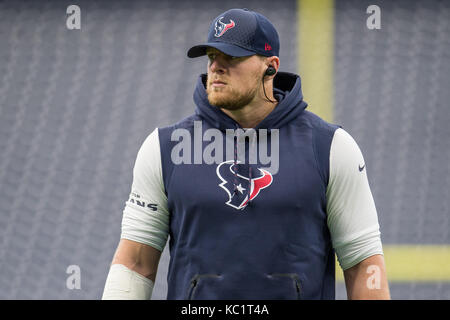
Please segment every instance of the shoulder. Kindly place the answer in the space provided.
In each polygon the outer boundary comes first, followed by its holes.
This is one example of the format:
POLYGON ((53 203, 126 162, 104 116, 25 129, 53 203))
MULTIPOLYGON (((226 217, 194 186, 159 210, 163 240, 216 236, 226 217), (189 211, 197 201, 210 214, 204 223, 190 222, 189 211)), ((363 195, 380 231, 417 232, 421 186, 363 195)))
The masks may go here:
POLYGON ((338 128, 335 133, 332 141, 330 153, 330 159, 332 167, 336 169, 340 168, 342 169, 347 168, 353 170, 354 168, 359 166, 361 172, 364 167, 364 159, 361 151, 357 143, 353 137, 346 131, 342 128, 338 128))
POLYGON ((319 116, 309 111, 305 110, 304 110, 303 114, 300 118, 300 121, 307 125, 315 132, 319 134, 324 135, 333 136, 334 132, 339 128, 342 126, 335 124, 326 121, 319 116))
MULTIPOLYGON (((335 133, 332 143, 330 153, 330 172, 329 191, 337 192, 338 189, 347 189, 349 182, 353 187, 357 185, 364 186, 368 183, 367 179, 367 169, 363 154, 360 148, 355 140, 348 132, 341 128, 339 128, 335 133)), ((364 187, 360 187, 361 190, 364 187)))
POLYGON ((342 128, 342 126, 328 122, 317 115, 305 109, 301 116, 297 117, 294 124, 298 126, 307 127, 311 132, 313 143, 317 148, 324 152, 328 154, 331 146, 331 143, 334 137, 336 130, 342 128))
POLYGON ((325 184, 328 185, 329 176, 330 152, 332 143, 335 133, 342 126, 330 123, 313 113, 305 110, 301 116, 296 119, 297 125, 306 126, 311 131, 311 141, 319 171, 325 184))
POLYGON ((160 138, 161 136, 165 136, 168 134, 170 135, 174 130, 179 129, 192 129, 194 126, 194 121, 196 121, 201 120, 200 116, 196 115, 198 114, 193 114, 171 125, 163 127, 158 127, 160 138))
POLYGON ((181 120, 174 124, 164 127, 158 128, 159 134, 159 141, 161 152, 161 156, 163 159, 170 159, 171 150, 178 142, 179 136, 185 136, 194 130, 194 122, 202 119, 196 114, 194 114, 181 120), (172 138, 175 134, 177 137, 174 141, 172 138))

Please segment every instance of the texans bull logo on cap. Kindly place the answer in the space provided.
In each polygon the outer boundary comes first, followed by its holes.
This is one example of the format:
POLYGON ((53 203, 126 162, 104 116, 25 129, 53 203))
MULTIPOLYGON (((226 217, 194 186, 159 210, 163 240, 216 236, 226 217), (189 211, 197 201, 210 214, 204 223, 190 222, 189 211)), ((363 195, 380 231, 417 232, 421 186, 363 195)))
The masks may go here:
POLYGON ((214 48, 229 56, 238 57, 251 56, 257 54, 269 57, 274 56, 279 56, 279 39, 277 31, 271 22, 264 16, 256 12, 245 9, 230 9, 216 17, 210 24, 208 31, 207 41, 192 47, 187 51, 187 56, 191 58, 199 57, 206 55, 207 48, 214 48))
POLYGON ((226 24, 221 21, 224 17, 220 17, 216 22, 215 24, 215 28, 216 34, 215 32, 215 37, 220 37, 228 30, 235 27, 235 23, 234 21, 230 19, 230 22, 226 24))
MULTIPOLYGON (((218 165, 216 170, 217 176, 223 181, 218 185, 225 190, 229 198, 226 204, 238 210, 244 209, 250 201, 257 197, 261 190, 270 186, 273 180, 272 174, 266 170, 257 168, 260 175, 251 179, 238 173, 239 171, 237 167, 241 161, 234 162, 233 160, 229 160, 223 162, 218 165)), ((245 166, 244 168, 249 168, 249 166, 245 166)))

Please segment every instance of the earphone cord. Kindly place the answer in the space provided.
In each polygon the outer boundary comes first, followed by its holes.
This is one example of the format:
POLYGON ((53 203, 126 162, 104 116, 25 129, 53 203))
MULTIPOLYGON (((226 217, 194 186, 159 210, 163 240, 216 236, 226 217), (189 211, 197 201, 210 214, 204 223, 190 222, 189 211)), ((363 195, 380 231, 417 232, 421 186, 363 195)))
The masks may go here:
POLYGON ((279 101, 273 101, 269 99, 266 93, 265 89, 264 78, 266 75, 264 75, 262 79, 262 82, 264 94, 267 100, 268 101, 273 103, 277 103, 279 101))

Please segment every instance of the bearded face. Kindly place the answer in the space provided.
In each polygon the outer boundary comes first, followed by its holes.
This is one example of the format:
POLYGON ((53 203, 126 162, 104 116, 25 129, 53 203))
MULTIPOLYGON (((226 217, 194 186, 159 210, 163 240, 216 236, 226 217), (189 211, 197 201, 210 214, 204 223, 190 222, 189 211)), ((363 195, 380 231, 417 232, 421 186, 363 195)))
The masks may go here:
POLYGON ((206 89, 209 103, 214 106, 229 110, 237 110, 247 105, 253 101, 258 91, 258 87, 260 83, 260 79, 255 75, 244 82, 242 79, 230 80, 231 79, 223 80, 219 79, 218 81, 223 81, 224 85, 219 85, 218 83, 214 84, 215 79, 208 77, 207 85, 206 89))
POLYGON ((206 92, 208 96, 208 100, 211 105, 228 110, 237 110, 251 103, 259 93, 262 80, 261 63, 261 59, 255 56, 235 58, 226 55, 216 50, 208 50, 208 56, 209 60, 208 65, 208 75, 206 92))

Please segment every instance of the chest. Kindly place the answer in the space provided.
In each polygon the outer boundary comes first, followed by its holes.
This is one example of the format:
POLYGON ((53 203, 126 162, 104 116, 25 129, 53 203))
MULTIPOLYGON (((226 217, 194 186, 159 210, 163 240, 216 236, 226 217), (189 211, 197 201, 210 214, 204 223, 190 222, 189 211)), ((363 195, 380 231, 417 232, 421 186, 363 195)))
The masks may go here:
MULTIPOLYGON (((170 182, 167 188, 169 208, 176 211, 193 212, 219 212, 223 211, 232 212, 243 212, 248 209, 250 203, 253 208, 258 207, 266 212, 277 211, 309 211, 324 205, 326 186, 319 173, 317 161, 311 137, 308 131, 299 131, 294 129, 280 130, 277 141, 272 138, 257 140, 256 145, 247 144, 242 150, 247 151, 246 155, 235 156, 238 151, 235 144, 234 153, 229 151, 231 143, 224 143, 222 151, 223 159, 215 159, 215 163, 184 163, 172 165, 170 182), (253 147, 257 154, 256 161, 252 159, 249 152, 253 147)), ((203 150, 211 148, 211 144, 203 144, 203 150)))

